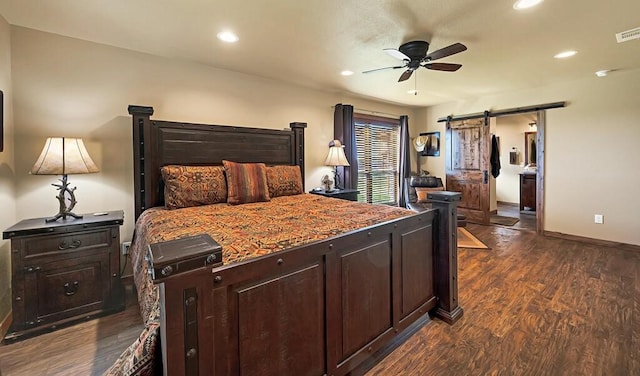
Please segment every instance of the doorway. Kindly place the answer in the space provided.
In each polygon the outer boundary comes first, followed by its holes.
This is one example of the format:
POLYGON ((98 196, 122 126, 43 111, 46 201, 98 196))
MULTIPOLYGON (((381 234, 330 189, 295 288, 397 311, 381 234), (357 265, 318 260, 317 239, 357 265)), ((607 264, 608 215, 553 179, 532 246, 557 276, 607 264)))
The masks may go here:
POLYGON ((495 125, 491 130, 498 140, 501 170, 498 176, 491 179, 491 223, 521 230, 536 231, 536 186, 537 164, 536 160, 537 148, 536 140, 538 117, 536 112, 508 115, 495 118, 495 125))
MULTIPOLYGON (((496 118, 519 114, 535 113, 536 132, 532 140, 535 140, 535 150, 531 149, 532 156, 528 160, 535 160, 535 170, 530 171, 526 183, 532 190, 531 194, 536 198, 528 206, 529 210, 535 212, 535 226, 528 226, 531 230, 535 230, 537 234, 542 234, 544 229, 544 169, 545 165, 544 154, 544 144, 546 121, 546 109, 565 107, 565 102, 557 102, 543 105, 489 112, 442 118, 437 121, 446 123, 446 186, 448 190, 462 193, 462 200, 459 205, 459 211, 466 215, 468 221, 483 224, 490 224, 489 220, 492 208, 491 191, 495 191, 496 183, 490 176, 491 165, 489 163, 493 143, 492 130, 496 122, 496 118), (483 127, 467 121, 483 119, 483 127), (465 128, 473 128, 470 134, 464 134, 465 128)), ((518 210, 522 203, 519 197, 518 202, 518 210)), ((497 215, 498 210, 496 198, 495 211, 497 215)), ((501 153, 505 153, 504 146, 501 153)), ((523 141, 525 136, 523 131, 523 141)))

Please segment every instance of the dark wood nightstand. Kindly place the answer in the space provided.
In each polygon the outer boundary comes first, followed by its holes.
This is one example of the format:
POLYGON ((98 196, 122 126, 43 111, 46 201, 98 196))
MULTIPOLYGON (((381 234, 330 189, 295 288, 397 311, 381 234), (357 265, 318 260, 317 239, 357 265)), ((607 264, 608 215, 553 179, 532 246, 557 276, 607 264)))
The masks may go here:
POLYGON ((12 267, 12 309, 13 321, 4 341, 9 341, 51 330, 73 322, 124 309, 124 298, 120 277, 120 237, 119 228, 123 223, 123 211, 112 211, 102 215, 86 214, 80 219, 70 219, 47 223, 44 218, 23 220, 3 232, 3 239, 11 239, 12 267))
POLYGON ((326 197, 335 198, 353 201, 357 201, 357 196, 360 191, 353 189, 339 189, 341 190, 325 191, 326 190, 316 191, 313 190, 308 193, 310 193, 324 196, 326 197))

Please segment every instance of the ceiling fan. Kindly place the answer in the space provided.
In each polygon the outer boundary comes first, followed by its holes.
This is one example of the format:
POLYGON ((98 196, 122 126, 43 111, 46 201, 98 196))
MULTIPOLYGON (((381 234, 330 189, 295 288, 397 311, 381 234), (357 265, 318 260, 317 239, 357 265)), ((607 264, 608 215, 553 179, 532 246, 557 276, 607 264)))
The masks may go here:
POLYGON ((408 68, 400 77, 398 82, 404 81, 410 78, 414 71, 420 67, 428 69, 452 72, 457 70, 463 66, 459 64, 443 63, 432 63, 432 61, 456 54, 467 50, 466 46, 460 43, 456 43, 428 54, 429 43, 425 41, 411 41, 401 45, 398 49, 388 48, 383 51, 393 57, 403 61, 403 65, 381 68, 365 71, 362 73, 368 73, 392 69, 397 69, 408 68))

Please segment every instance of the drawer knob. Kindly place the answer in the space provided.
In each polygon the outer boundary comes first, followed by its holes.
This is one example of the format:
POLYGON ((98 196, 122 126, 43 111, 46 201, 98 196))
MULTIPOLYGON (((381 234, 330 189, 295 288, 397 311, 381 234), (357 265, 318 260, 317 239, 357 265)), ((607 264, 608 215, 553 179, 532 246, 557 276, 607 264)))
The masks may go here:
POLYGON ((215 254, 211 254, 207 256, 206 260, 206 264, 210 264, 216 261, 216 256, 215 254))
POLYGON ((81 241, 79 240, 75 240, 70 243, 65 240, 66 241, 63 241, 59 244, 58 249, 61 250, 73 249, 77 248, 81 246, 81 241))
POLYGON ((65 283, 63 287, 64 287, 64 291, 66 296, 71 296, 77 293, 79 287, 79 283, 78 281, 74 281, 72 284, 68 283, 65 283))

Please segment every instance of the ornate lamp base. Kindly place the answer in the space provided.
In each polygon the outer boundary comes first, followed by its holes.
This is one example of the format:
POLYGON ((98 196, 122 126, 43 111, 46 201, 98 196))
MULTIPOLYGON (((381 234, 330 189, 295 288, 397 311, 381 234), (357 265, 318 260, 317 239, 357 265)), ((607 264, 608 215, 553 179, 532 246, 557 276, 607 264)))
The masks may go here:
POLYGON ((334 185, 334 189, 339 190, 343 189, 342 188, 339 183, 339 179, 338 168, 337 166, 334 166, 334 180, 335 184, 334 185))
POLYGON ((53 186, 58 187, 59 193, 56 197, 59 202, 59 212, 53 217, 45 219, 46 223, 56 221, 61 218, 66 221, 67 216, 77 219, 82 218, 82 215, 78 215, 72 212, 72 210, 77 202, 75 198, 74 192, 77 187, 69 188, 68 185, 67 178, 67 174, 64 174, 60 180, 62 184, 52 184, 53 186), (71 204, 67 207, 66 202, 66 196, 68 193, 71 204))

